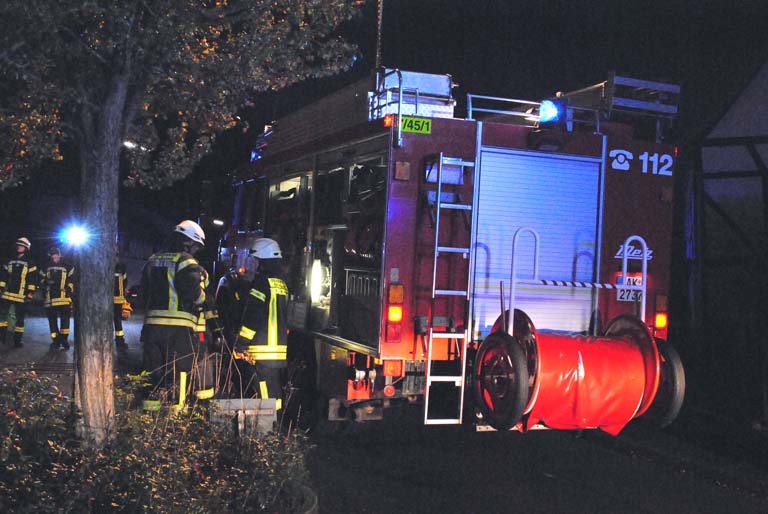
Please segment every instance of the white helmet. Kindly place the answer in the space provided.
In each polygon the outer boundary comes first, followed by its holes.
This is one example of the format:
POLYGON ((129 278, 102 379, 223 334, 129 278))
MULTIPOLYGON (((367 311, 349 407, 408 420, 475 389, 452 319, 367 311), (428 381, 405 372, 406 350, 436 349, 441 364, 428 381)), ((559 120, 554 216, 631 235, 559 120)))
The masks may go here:
POLYGON ((31 245, 31 244, 29 239, 25 237, 19 237, 15 242, 16 247, 17 246, 21 246, 27 249, 30 249, 31 245))
POLYGON ((199 243, 204 246, 205 244, 205 234, 201 227, 193 221, 189 220, 183 220, 175 227, 174 231, 184 235, 193 241, 199 243))
POLYGON ((254 241, 251 247, 249 254, 254 257, 261 259, 271 259, 282 258, 281 250, 277 242, 272 239, 266 238, 259 238, 254 241))

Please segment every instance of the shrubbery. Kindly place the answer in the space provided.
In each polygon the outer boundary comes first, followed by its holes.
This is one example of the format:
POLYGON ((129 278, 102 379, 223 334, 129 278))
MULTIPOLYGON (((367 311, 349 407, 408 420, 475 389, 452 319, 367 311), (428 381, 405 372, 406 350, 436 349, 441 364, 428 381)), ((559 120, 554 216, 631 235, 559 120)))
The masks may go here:
POLYGON ((236 438, 229 427, 210 422, 206 406, 199 405, 181 414, 159 411, 147 413, 133 407, 129 388, 123 387, 118 395, 119 411, 107 445, 95 451, 85 448, 75 434, 75 421, 70 400, 60 394, 54 385, 31 372, 21 374, 3 370, 0 386, 0 512, 153 513, 300 512, 308 477, 304 460, 307 445, 299 436, 274 433, 259 437, 236 438))

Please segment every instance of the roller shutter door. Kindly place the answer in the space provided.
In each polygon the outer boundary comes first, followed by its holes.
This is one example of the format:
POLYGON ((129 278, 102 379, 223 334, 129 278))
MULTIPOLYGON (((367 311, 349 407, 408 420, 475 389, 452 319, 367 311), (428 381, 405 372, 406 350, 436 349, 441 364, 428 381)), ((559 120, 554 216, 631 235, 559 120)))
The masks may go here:
MULTIPOLYGON (((484 147, 482 151, 477 216, 478 229, 476 245, 473 307, 475 336, 485 337, 500 312, 499 285, 502 280, 508 293, 514 231, 522 227, 532 228, 539 233, 539 279, 594 281, 595 259, 597 255, 600 172, 600 160, 573 156, 557 155, 484 147)), ((516 308, 524 310, 538 328, 581 332, 587 330, 592 307, 592 291, 587 289, 569 289, 539 288, 517 285, 516 308)), ((519 240, 517 254, 517 274, 519 279, 533 279, 533 238, 528 234, 519 240)))

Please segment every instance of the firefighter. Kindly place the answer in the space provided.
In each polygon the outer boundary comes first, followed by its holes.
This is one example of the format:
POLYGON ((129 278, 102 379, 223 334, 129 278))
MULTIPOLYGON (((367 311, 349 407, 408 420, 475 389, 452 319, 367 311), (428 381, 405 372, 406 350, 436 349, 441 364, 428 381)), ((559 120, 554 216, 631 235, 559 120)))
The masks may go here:
POLYGON ((199 224, 185 219, 175 227, 166 252, 151 255, 142 272, 142 289, 146 311, 142 335, 144 367, 151 371, 161 399, 174 385, 178 386, 177 394, 178 406, 184 407, 187 391, 202 392, 200 376, 192 376, 196 373, 198 364, 205 356, 205 347, 196 336, 195 329, 207 298, 203 283, 207 273, 193 256, 205 245, 205 235, 199 224))
MULTIPOLYGON (((224 397, 229 397, 235 384, 240 382, 240 375, 235 364, 232 343, 236 341, 240 326, 244 304, 243 300, 247 294, 247 287, 250 283, 246 278, 245 269, 240 270, 236 267, 231 267, 229 271, 219 279, 215 293, 215 305, 218 313, 221 330, 220 344, 216 344, 212 349, 218 353, 223 363, 228 363, 221 370, 219 393, 224 397), (233 380, 236 376, 237 380, 233 380)), ((240 389, 236 391, 241 397, 240 389)))
POLYGON ((286 368, 287 348, 286 312, 288 297, 288 289, 283 279, 279 277, 282 255, 278 243, 272 239, 261 238, 254 241, 249 253, 250 263, 255 270, 255 275, 247 290, 242 317, 234 351, 240 373, 235 379, 243 381, 235 386, 235 390, 239 389, 244 396, 256 396, 276 399, 276 410, 282 407, 282 383, 281 376, 286 368))
POLYGON ((228 341, 234 341, 240 326, 240 322, 242 318, 243 303, 242 301, 247 291, 243 291, 244 286, 248 285, 243 274, 235 267, 231 267, 229 272, 222 276, 217 285, 215 296, 215 302, 216 308, 219 314, 225 336, 228 341))
POLYGON ((198 362, 198 376, 201 384, 195 394, 198 399, 211 399, 216 391, 225 389, 219 387, 221 367, 221 356, 225 346, 223 330, 213 296, 208 294, 210 283, 207 271, 201 267, 201 287, 205 292, 206 299, 198 316, 197 324, 195 329, 197 338, 200 344, 205 346, 207 353, 202 360, 198 362))
POLYGON ((127 276, 126 265, 118 259, 115 265, 114 274, 113 301, 113 319, 115 342, 116 348, 127 348, 126 344, 122 322, 123 322, 123 313, 127 301, 125 297, 125 284, 127 276))
POLYGON ((74 267, 62 261, 62 255, 59 247, 51 247, 48 251, 48 260, 41 270, 42 285, 45 289, 45 297, 44 302, 46 313, 49 323, 51 338, 51 348, 69 349, 70 317, 74 284, 74 267))
POLYGON ((0 270, 0 321, 0 342, 4 342, 6 333, 9 325, 10 309, 14 307, 16 322, 14 333, 14 347, 21 347, 24 330, 26 303, 32 300, 38 284, 38 268, 28 256, 28 252, 31 246, 30 240, 25 237, 19 237, 15 242, 15 257, 7 261, 0 270))

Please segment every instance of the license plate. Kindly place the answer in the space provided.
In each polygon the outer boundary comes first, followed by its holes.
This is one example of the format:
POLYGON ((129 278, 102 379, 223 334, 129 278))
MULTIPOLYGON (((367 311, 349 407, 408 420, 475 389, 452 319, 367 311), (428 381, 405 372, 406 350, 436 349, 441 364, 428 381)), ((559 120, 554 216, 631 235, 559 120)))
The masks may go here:
POLYGON ((636 302, 642 300, 642 291, 638 290, 619 288, 621 289, 617 289, 617 301, 622 302, 636 302))
POLYGON ((618 280, 619 286, 617 289, 617 301, 622 302, 639 302, 642 298, 642 291, 638 289, 623 288, 622 286, 642 287, 642 275, 628 275, 624 281, 619 274, 618 280))
POLYGON ((402 127, 402 131, 405 132, 423 134, 431 134, 431 128, 432 120, 427 118, 420 118, 408 116, 403 116, 401 121, 402 127))

